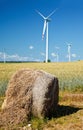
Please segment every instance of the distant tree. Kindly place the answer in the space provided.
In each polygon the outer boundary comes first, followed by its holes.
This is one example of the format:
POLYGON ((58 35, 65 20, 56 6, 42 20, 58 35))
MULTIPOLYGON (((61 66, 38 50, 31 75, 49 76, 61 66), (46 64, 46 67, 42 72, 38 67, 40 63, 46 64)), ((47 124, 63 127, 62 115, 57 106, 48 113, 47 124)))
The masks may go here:
POLYGON ((48 58, 48 62, 51 62, 50 58, 49 60, 48 58))
MULTIPOLYGON (((48 58, 48 62, 51 62, 50 58, 49 60, 48 58)), ((47 61, 44 60, 43 62, 45 63, 47 61)))

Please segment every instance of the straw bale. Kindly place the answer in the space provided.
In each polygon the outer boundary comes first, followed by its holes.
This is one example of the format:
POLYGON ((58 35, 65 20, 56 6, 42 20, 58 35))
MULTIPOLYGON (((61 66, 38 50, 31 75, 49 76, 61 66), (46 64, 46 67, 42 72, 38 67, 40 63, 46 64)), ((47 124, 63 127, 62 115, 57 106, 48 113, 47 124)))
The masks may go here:
POLYGON ((9 82, 8 87, 6 92, 6 96, 4 101, 2 105, 2 111, 0 114, 2 115, 0 118, 0 125, 4 124, 5 125, 14 125, 29 121, 32 115, 40 118, 48 116, 52 113, 56 111, 57 106, 58 102, 58 97, 59 91, 58 80, 55 76, 48 73, 40 70, 23 69, 21 70, 16 72, 12 77, 9 82))

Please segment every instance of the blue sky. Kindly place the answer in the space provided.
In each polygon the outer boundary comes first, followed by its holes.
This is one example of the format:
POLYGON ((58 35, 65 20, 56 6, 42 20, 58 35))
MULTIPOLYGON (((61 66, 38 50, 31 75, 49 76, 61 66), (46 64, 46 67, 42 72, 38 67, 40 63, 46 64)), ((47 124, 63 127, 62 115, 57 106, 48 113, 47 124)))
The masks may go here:
POLYGON ((71 49, 71 53, 72 61, 77 60, 83 60, 83 0, 0 0, 0 60, 3 60, 3 52, 5 52, 6 56, 6 60, 31 60, 44 61, 45 59, 45 37, 43 41, 42 40, 42 36, 43 24, 44 22, 42 18, 37 14, 36 9, 41 12, 44 16, 48 16, 51 12, 57 8, 59 9, 52 15, 51 19, 52 19, 50 23, 49 24, 49 59, 51 59, 51 61, 56 61, 56 55, 58 52, 59 56, 59 61, 68 61, 67 52, 67 46, 66 42, 70 43, 72 44, 71 49))

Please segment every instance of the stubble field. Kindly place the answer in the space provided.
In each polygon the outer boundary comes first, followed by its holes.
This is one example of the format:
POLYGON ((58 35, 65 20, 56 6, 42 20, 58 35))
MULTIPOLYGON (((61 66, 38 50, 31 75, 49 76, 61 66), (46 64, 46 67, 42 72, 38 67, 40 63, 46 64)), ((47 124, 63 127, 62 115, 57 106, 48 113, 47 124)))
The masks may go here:
POLYGON ((59 78, 59 86, 60 90, 59 95, 59 105, 56 113, 54 113, 53 117, 50 119, 39 119, 32 117, 32 120, 29 122, 30 126, 28 124, 20 124, 20 126, 16 126, 13 128, 12 129, 20 130, 24 129, 29 130, 29 129, 34 130, 70 130, 83 130, 83 61, 76 61, 78 62, 64 63, 26 63, 0 63, 0 112, 1 110, 1 106, 3 102, 5 95, 5 90, 7 89, 7 85, 9 80, 14 73, 18 70, 24 68, 30 68, 34 69, 43 70, 52 74, 59 78))

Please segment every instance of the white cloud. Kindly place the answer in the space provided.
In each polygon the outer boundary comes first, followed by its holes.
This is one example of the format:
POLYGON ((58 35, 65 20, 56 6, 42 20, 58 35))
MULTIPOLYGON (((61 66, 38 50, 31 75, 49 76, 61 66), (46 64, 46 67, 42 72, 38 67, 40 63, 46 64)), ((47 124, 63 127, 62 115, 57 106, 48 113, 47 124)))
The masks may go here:
POLYGON ((6 56, 6 60, 14 61, 14 60, 18 61, 20 58, 20 56, 18 54, 10 55, 7 54, 6 56))
POLYGON ((54 57, 58 56, 54 53, 51 53, 52 58, 53 57, 54 57))
POLYGON ((4 53, 0 52, 0 58, 3 58, 4 53))
POLYGON ((9 55, 9 57, 8 58, 12 60, 23 61, 27 61, 28 59, 28 57, 24 57, 20 56, 17 54, 13 55, 9 55))
POLYGON ((30 50, 34 49, 34 48, 31 44, 29 47, 30 50))
POLYGON ((45 53, 41 52, 41 55, 44 56, 45 56, 45 53))
POLYGON ((2 52, 0 52, 0 59, 2 59, 3 61, 4 57, 7 57, 7 54, 2 52))
POLYGON ((72 57, 75 58, 77 57, 76 54, 72 54, 72 57))
MULTIPOLYGON (((71 54, 72 59, 73 58, 76 58, 78 56, 75 54, 71 54)), ((67 53, 66 58, 69 58, 69 55, 67 53)))
MULTIPOLYGON (((30 58, 26 57, 24 57, 17 55, 19 54, 9 55, 5 53, 5 60, 8 61, 26 61, 30 58)), ((0 59, 3 60, 4 60, 4 53, 2 52, 0 52, 0 59)))
POLYGON ((35 59, 34 61, 38 62, 42 61, 40 59, 35 59))
POLYGON ((0 52, 0 56, 1 55, 4 53, 0 52))
POLYGON ((55 48, 58 50, 61 48, 57 46, 55 48))

